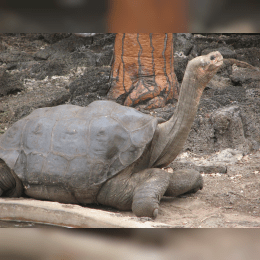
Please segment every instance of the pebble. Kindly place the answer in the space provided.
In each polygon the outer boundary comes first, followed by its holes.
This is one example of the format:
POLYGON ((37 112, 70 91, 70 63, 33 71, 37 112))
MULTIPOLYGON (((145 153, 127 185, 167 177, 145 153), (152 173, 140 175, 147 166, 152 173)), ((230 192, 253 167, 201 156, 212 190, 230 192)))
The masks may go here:
POLYGON ((203 173, 201 174, 203 177, 208 176, 214 176, 219 177, 223 176, 223 174, 217 173, 205 173, 207 174, 203 173))

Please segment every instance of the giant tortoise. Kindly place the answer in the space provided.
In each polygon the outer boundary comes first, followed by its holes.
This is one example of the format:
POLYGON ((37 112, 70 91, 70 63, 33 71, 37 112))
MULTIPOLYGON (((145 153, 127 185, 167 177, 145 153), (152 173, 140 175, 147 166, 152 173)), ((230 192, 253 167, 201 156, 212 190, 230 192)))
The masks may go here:
POLYGON ((222 64, 224 59, 219 52, 213 52, 207 55, 195 58, 188 63, 181 88, 179 99, 174 115, 166 122, 152 116, 144 114, 132 108, 123 106, 111 101, 95 101, 85 108, 73 105, 63 105, 37 109, 29 115, 13 124, 0 138, 0 196, 13 197, 19 197, 25 194, 30 197, 38 199, 56 201, 63 203, 86 204, 97 203, 114 207, 121 210, 132 210, 136 216, 157 217, 161 196, 175 196, 190 192, 195 192, 202 188, 203 184, 202 176, 194 170, 183 170, 171 173, 161 169, 173 161, 181 150, 186 140, 193 122, 203 90, 222 64))

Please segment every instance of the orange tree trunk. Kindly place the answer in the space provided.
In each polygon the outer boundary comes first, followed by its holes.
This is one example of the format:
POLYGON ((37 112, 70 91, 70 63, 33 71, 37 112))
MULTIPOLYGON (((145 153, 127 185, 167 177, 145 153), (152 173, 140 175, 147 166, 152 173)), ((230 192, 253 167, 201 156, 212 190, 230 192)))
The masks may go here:
POLYGON ((173 49, 174 39, 172 33, 156 34, 158 33, 117 33, 115 41, 114 54, 114 58, 110 80, 111 87, 108 93, 108 98, 116 101, 127 106, 135 106, 141 104, 145 108, 163 107, 166 103, 178 98, 178 83, 174 71, 174 54, 173 49))
POLYGON ((189 4, 188 0, 140 0, 136 1, 130 0, 110 0, 108 3, 107 24, 107 28, 108 32, 120 32, 124 31, 131 32, 179 32, 183 33, 188 31, 189 23, 188 25, 189 11, 188 13, 189 4))

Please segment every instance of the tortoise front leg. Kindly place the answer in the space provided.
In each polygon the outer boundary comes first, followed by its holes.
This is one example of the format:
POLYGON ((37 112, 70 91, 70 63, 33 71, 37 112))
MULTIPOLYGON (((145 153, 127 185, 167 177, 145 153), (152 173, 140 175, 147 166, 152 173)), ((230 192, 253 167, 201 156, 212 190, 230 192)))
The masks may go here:
POLYGON ((158 213, 159 205, 160 200, 169 185, 170 178, 169 173, 157 168, 150 168, 137 173, 132 174, 132 175, 127 172, 119 174, 106 182, 101 189, 97 197, 97 201, 101 204, 114 207, 121 210, 132 210, 135 215, 139 217, 156 217, 158 213))
POLYGON ((170 179, 169 173, 163 170, 156 168, 150 168, 138 173, 141 175, 146 176, 145 180, 141 182, 137 183, 137 186, 134 191, 133 195, 132 210, 136 216, 141 217, 149 217, 156 218, 158 214, 160 200, 166 191, 169 185, 170 179))

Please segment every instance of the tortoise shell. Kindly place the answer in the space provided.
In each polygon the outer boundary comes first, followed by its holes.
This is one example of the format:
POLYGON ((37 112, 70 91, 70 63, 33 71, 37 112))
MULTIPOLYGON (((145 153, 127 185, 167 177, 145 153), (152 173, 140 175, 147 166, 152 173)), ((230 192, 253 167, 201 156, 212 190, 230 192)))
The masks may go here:
POLYGON ((18 176, 26 186, 35 185, 54 186, 61 185, 67 189, 91 190, 91 186, 102 184, 122 170, 129 166, 141 156, 146 146, 152 139, 158 123, 156 118, 142 113, 132 108, 123 106, 111 101, 96 101, 85 107, 81 107, 73 105, 62 105, 55 107, 40 108, 34 111, 29 115, 13 124, 0 139, 0 157, 18 176))

